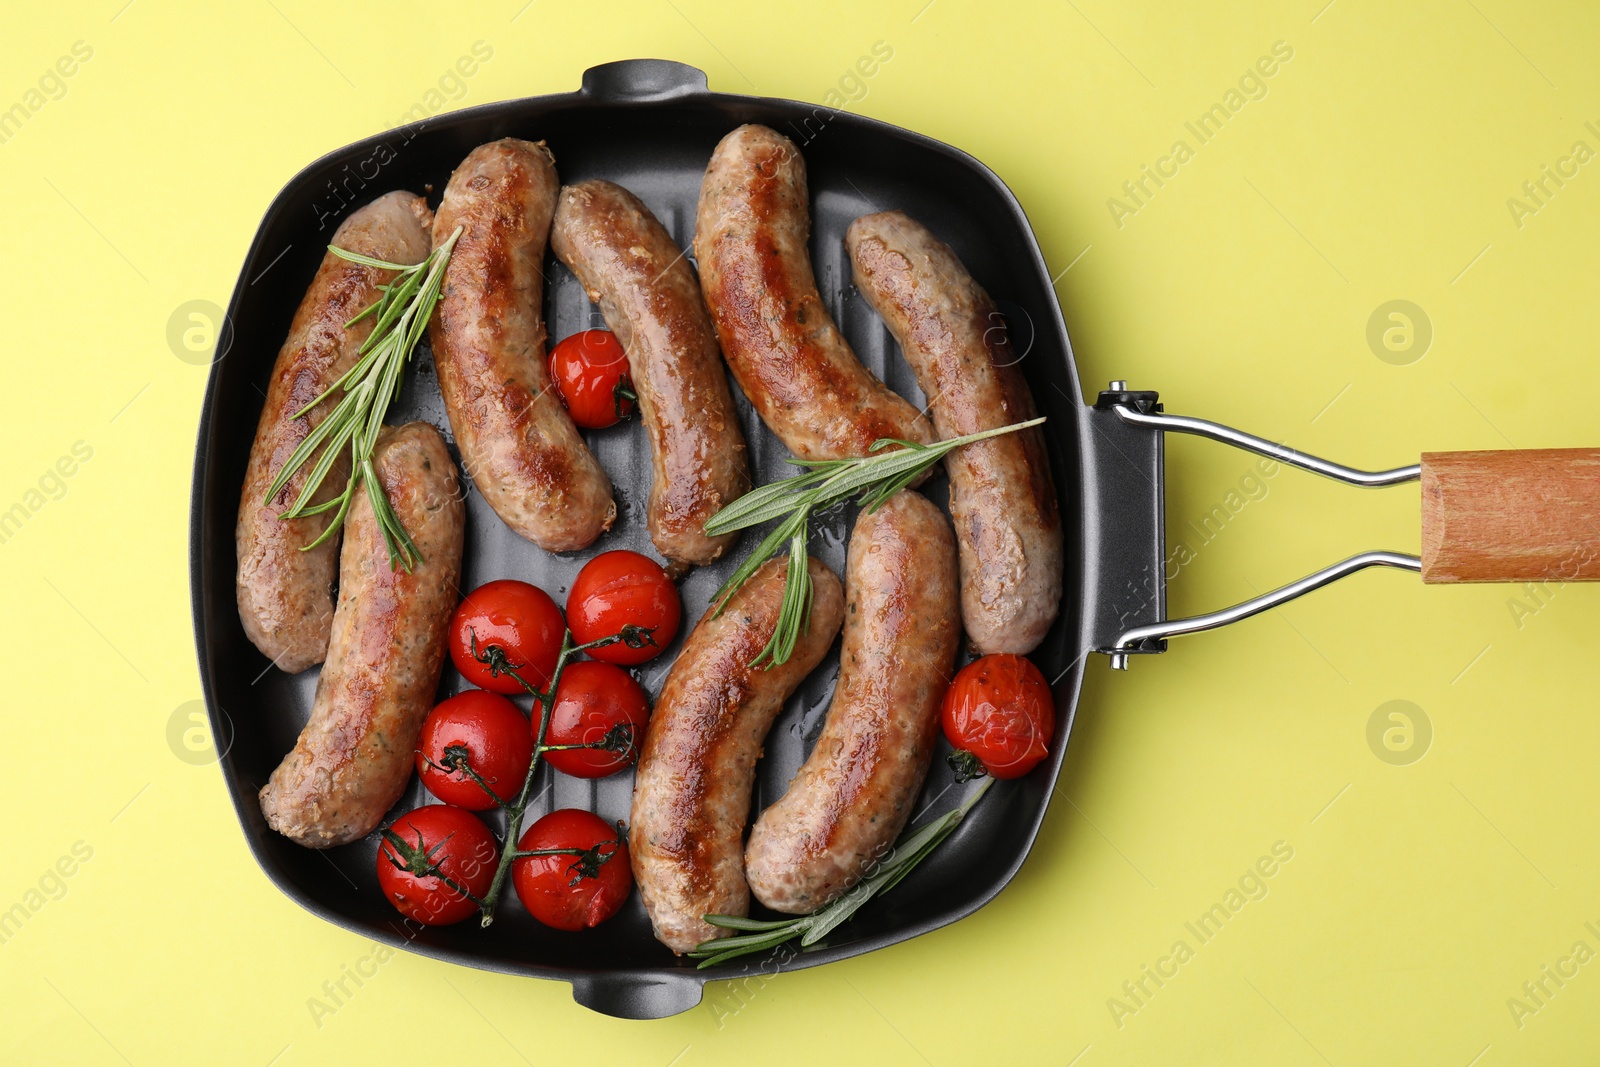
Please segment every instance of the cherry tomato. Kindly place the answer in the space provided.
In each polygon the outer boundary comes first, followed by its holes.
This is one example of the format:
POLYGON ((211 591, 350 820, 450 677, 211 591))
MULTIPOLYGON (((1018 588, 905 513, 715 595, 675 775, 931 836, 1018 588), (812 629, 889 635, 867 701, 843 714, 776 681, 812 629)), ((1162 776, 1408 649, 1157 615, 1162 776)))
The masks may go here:
POLYGON ((1048 684, 1036 666, 1022 655, 996 654, 981 657, 958 672, 945 695, 942 712, 943 731, 952 745, 975 756, 987 773, 998 779, 1014 779, 1027 773, 1045 757, 1055 728, 1054 701, 1048 684))
POLYGON ((526 691, 511 674, 496 671, 473 656, 473 642, 482 656, 491 645, 500 648, 510 666, 532 685, 542 690, 547 687, 559 656, 565 626, 560 609, 546 592, 525 582, 507 579, 488 582, 469 593, 457 608, 450 622, 450 653, 456 668, 470 683, 488 691, 503 694, 518 694, 526 691))
POLYGON ((575 643, 584 643, 622 633, 627 626, 638 627, 637 648, 623 641, 588 651, 597 660, 620 665, 637 665, 654 657, 671 643, 679 627, 682 610, 678 590, 661 566, 642 554, 625 550, 615 550, 599 554, 581 569, 568 596, 569 621, 575 643))
POLYGON ((577 425, 592 429, 606 428, 631 415, 636 405, 624 347, 611 331, 600 329, 591 329, 569 336, 556 345, 550 355, 551 374, 559 395, 577 425))
POLYGON ((569 663, 562 674, 546 738, 546 746, 599 744, 605 747, 545 749, 544 759, 558 770, 580 778, 602 778, 636 763, 650 713, 647 695, 635 679, 624 670, 603 662, 580 661, 569 663))
POLYGON ((519 899, 537 920, 556 929, 576 931, 597 925, 612 916, 627 899, 632 883, 628 852, 621 829, 582 809, 559 809, 538 820, 522 835, 518 850, 570 850, 558 854, 514 859, 511 877, 519 899))
POLYGON ((474 815, 460 807, 442 804, 421 807, 399 817, 384 833, 377 855, 377 874, 380 888, 403 915, 426 925, 449 925, 479 912, 478 904, 471 897, 482 898, 491 885, 499 860, 496 841, 486 826, 474 815))
POLYGON ((496 806, 495 796, 507 803, 518 797, 532 759, 533 741, 528 718, 505 697, 480 690, 468 690, 439 704, 426 718, 419 739, 416 761, 419 775, 430 793, 444 802, 479 812, 496 806), (482 784, 466 772, 469 767, 482 784), (494 791, 493 798, 484 786, 494 791))

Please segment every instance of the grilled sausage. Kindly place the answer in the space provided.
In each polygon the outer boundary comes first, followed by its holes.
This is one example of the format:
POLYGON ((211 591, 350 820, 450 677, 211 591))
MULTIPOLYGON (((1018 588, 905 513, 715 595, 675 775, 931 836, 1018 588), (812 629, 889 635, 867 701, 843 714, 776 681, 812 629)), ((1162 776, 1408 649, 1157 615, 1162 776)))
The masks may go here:
POLYGON ((745 852, 745 873, 752 893, 763 905, 780 912, 805 915, 828 904, 860 880, 891 847, 908 819, 930 765, 938 732, 942 698, 951 677, 961 634, 956 549, 948 521, 937 507, 915 492, 903 490, 874 512, 861 514, 850 539, 840 673, 824 727, 812 751, 785 794, 757 818, 745 852))
POLYGON ((443 195, 434 224, 435 240, 441 245, 458 226, 464 227, 445 274, 442 299, 429 326, 440 389, 465 470, 493 509, 517 533, 549 551, 577 550, 590 545, 613 524, 616 514, 610 482, 551 387, 546 354, 546 330, 542 314, 544 253, 559 186, 552 156, 544 145, 508 138, 475 148, 454 172, 443 195))
MULTIPOLYGON (((300 550, 326 531, 330 513, 284 521, 278 516, 296 501, 311 470, 305 465, 270 502, 264 496, 284 463, 334 406, 331 399, 296 420, 295 414, 335 383, 354 363, 374 324, 371 317, 347 329, 344 324, 380 298, 379 285, 388 281, 393 272, 359 265, 328 252, 297 310, 288 336, 277 357, 250 455, 236 524, 236 597, 243 627, 251 642, 281 669, 292 674, 324 661, 334 613, 333 588, 339 548, 337 535, 310 552, 300 550)), ((421 197, 397 190, 355 211, 336 229, 331 242, 339 247, 391 262, 414 265, 429 254, 432 215, 421 197)), ((335 496, 346 482, 349 464, 342 452, 315 499, 320 502, 335 496)))
MULTIPOLYGON (((857 218, 847 230, 846 242, 857 286, 894 334, 927 396, 940 437, 945 439, 1032 419, 1036 411, 999 311, 949 248, 904 212, 892 211, 857 218)), ((962 613, 968 638, 980 652, 1026 654, 1040 643, 1057 616, 1063 589, 1062 528, 1041 429, 1036 428, 961 447, 944 460, 950 481, 950 505, 960 554, 962 613)))
POLYGON ((747 456, 716 338, 703 304, 699 284, 686 257, 648 208, 628 190, 605 180, 591 180, 562 188, 550 240, 556 256, 575 274, 625 348, 639 408, 652 448, 653 476, 648 505, 648 525, 654 546, 670 561, 696 566, 720 557, 738 535, 707 536, 704 522, 749 488, 747 456))
POLYGON ((750 666, 776 628, 788 564, 788 559, 769 560, 729 599, 725 611, 714 619, 709 611, 687 639, 665 683, 649 725, 638 766, 628 843, 633 870, 658 940, 679 954, 728 931, 703 922, 704 913, 747 915, 749 901, 741 840, 748 818, 755 765, 763 740, 786 699, 824 656, 841 624, 844 597, 836 574, 814 559, 807 561, 815 595, 808 625, 788 661, 769 670, 750 666))
POLYGON ((704 177, 698 204, 695 247, 703 291, 725 355, 738 383, 768 427, 801 459, 832 459, 864 455, 875 441, 888 437, 927 443, 934 439, 928 422, 916 409, 865 370, 837 328, 818 293, 808 250, 810 218, 805 164, 793 142, 767 127, 745 124, 727 135, 717 146, 704 177))
POLYGON ((438 431, 420 421, 384 431, 375 451, 375 469, 392 508, 422 555, 412 571, 392 567, 366 492, 358 493, 347 517, 340 561, 340 591, 327 658, 318 681, 312 714, 297 743, 261 791, 260 800, 268 824, 301 845, 318 848, 347 844, 370 833, 404 790, 414 764, 416 744, 421 725, 434 700, 446 647, 448 622, 458 596, 465 513, 451 457, 438 431))

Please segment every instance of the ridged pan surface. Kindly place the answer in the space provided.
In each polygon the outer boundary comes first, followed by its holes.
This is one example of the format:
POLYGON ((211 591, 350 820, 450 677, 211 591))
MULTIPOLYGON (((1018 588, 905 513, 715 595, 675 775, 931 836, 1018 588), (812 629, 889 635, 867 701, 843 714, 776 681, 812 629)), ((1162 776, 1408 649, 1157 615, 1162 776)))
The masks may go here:
MULTIPOLYGON (((875 950, 949 923, 985 904, 1012 878, 1032 843, 1058 772, 1080 686, 1083 549, 1079 447, 1083 410, 1065 330, 1033 236, 1012 197, 988 170, 954 149, 885 125, 801 104, 708 93, 692 84, 703 75, 677 64, 641 61, 608 66, 589 91, 485 106, 382 135, 327 156, 297 176, 271 205, 246 261, 229 312, 231 335, 212 370, 199 436, 192 518, 192 589, 201 671, 226 778, 250 847, 272 881, 307 909, 363 936, 469 966, 572 981, 578 1001, 610 1015, 657 1018, 694 1006, 705 980, 819 964, 875 950), (234 524, 250 442, 276 351, 334 227, 347 212, 391 188, 427 192, 434 206, 454 167, 475 145, 507 135, 548 142, 564 182, 603 176, 639 194, 683 248, 690 249, 701 174, 716 142, 737 124, 770 124, 799 143, 808 165, 813 212, 812 257, 823 298, 865 365, 919 406, 924 398, 887 330, 852 286, 842 235, 854 217, 896 207, 923 221, 950 245, 1004 311, 1046 426, 1067 536, 1067 583, 1061 619, 1034 658, 1054 684, 1061 715, 1051 758, 1022 780, 997 785, 950 840, 913 875, 813 948, 777 960, 756 956, 701 972, 655 942, 637 892, 616 918, 591 931, 567 934, 537 924, 508 892, 489 931, 472 921, 439 929, 404 924, 377 888, 376 837, 324 852, 303 849, 266 828, 255 797, 309 716, 317 671, 286 677, 248 643, 234 607, 234 524), (657 99, 621 98, 606 90, 643 85, 655 87, 657 99)), ((614 529, 587 551, 557 557, 508 530, 469 483, 463 588, 507 576, 532 582, 562 601, 581 565, 597 552, 624 547, 654 555, 644 520, 651 469, 644 429, 636 420, 585 436, 615 485, 620 516, 614 529)), ((837 648, 787 705, 767 740, 755 787, 752 816, 782 793, 817 737, 838 671, 837 648)), ((628 817, 632 772, 592 782, 545 771, 527 822, 555 808, 577 806, 612 820, 628 817)), ((552 341, 604 323, 571 274, 551 257, 547 262, 546 304, 552 341)), ((425 342, 388 421, 426 419, 450 435, 425 342)), ((782 446, 734 388, 758 483, 795 473, 782 446)), ((682 582, 686 633, 738 559, 760 539, 753 531, 719 565, 695 571, 682 582)), ((811 551, 843 576, 853 511, 824 516, 811 551)), ((952 786, 943 741, 918 809, 920 821, 952 807, 970 786, 952 786)), ((637 672, 654 698, 677 650, 676 645, 637 672)), ((391 817, 430 799, 415 779, 391 817)), ((465 685, 447 664, 440 696, 458 693, 465 685)), ((942 476, 924 490, 943 506, 942 476)))

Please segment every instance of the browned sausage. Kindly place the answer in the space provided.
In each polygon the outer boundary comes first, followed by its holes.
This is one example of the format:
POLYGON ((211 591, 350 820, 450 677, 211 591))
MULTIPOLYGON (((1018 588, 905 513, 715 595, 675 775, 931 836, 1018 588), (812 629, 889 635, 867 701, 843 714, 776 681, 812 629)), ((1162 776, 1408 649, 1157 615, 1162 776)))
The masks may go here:
MULTIPOLYGON (((1032 419, 1036 412, 1002 319, 991 300, 948 247, 903 212, 891 211, 858 218, 845 236, 857 286, 894 334, 928 398, 939 436, 945 439, 1032 419)), ((961 447, 945 459, 950 481, 950 505, 960 552, 963 621, 970 641, 980 652, 1026 654, 1041 642, 1057 616, 1063 589, 1062 528, 1042 432, 1036 428, 961 447)))
POLYGON ((384 431, 375 452, 375 469, 394 511, 421 553, 411 573, 392 566, 366 492, 358 493, 346 519, 340 563, 340 589, 327 661, 319 678, 312 714, 296 745, 272 775, 259 797, 268 824, 301 845, 320 848, 345 844, 369 834, 402 793, 412 771, 420 726, 433 704, 446 648, 448 621, 457 600, 465 515, 453 462, 439 433, 430 425, 418 422, 384 431))
POLYGON ((942 698, 951 677, 961 635, 956 550, 948 521, 937 507, 915 492, 903 490, 874 512, 860 514, 850 539, 840 673, 824 727, 812 751, 785 794, 757 818, 745 852, 745 872, 752 892, 761 903, 781 913, 806 914, 826 905, 859 881, 892 846, 910 815, 930 765, 938 732, 942 698))
POLYGON ((824 656, 841 624, 843 595, 837 575, 813 558, 807 562, 815 593, 808 626, 786 663, 769 669, 748 666, 764 648, 777 625, 788 559, 769 560, 730 598, 725 611, 714 619, 709 611, 687 639, 665 683, 648 728, 639 763, 632 805, 629 847, 634 874, 658 939, 679 955, 702 942, 729 933, 702 921, 704 913, 747 915, 750 894, 744 875, 742 836, 747 825, 755 765, 765 736, 786 699, 824 656))
POLYGON ((552 229, 552 250, 580 281, 625 349, 640 411, 652 448, 653 476, 648 505, 648 524, 654 546, 669 560, 698 566, 720 557, 739 534, 705 535, 704 524, 711 516, 750 488, 746 452, 714 332, 703 304, 699 284, 686 257, 648 208, 628 190, 602 179, 563 187, 552 229))
POLYGON ((445 274, 442 299, 429 327, 441 393, 465 470, 493 509, 517 533, 550 552, 584 549, 609 528, 617 515, 609 480, 551 387, 546 354, 546 330, 542 314, 544 251, 560 185, 551 155, 544 145, 508 138, 475 148, 454 172, 443 195, 434 226, 435 240, 441 245, 458 226, 464 227, 445 274))
POLYGON ((725 355, 739 385, 767 425, 796 457, 831 459, 864 455, 875 441, 888 437, 928 443, 934 439, 927 419, 863 367, 835 325, 818 292, 808 250, 810 215, 805 164, 793 142, 765 126, 746 125, 732 131, 716 146, 699 194, 695 248, 703 291, 725 355))
MULTIPOLYGON (((295 674, 325 659, 333 617, 333 587, 339 547, 338 535, 309 552, 300 551, 324 532, 332 516, 325 514, 284 521, 278 516, 297 500, 311 467, 304 466, 270 502, 264 497, 285 461, 338 402, 335 396, 297 420, 294 414, 329 388, 354 364, 374 325, 371 317, 347 329, 344 324, 382 296, 377 287, 392 278, 392 272, 359 265, 328 252, 298 308, 288 336, 277 357, 249 459, 236 525, 237 601, 243 628, 253 644, 282 670, 295 674)), ((420 196, 394 191, 353 212, 332 235, 333 245, 390 262, 414 265, 429 253, 432 214, 420 196)), ((326 501, 342 490, 348 475, 348 460, 342 453, 315 500, 326 501)))

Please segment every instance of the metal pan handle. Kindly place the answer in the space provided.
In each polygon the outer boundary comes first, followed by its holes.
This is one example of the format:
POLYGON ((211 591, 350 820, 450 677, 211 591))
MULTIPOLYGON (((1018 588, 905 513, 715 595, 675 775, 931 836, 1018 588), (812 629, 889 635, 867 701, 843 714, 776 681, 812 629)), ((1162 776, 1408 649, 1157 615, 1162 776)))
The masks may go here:
POLYGON ((611 1017, 639 1020, 661 1019, 687 1011, 700 1003, 703 993, 703 979, 696 976, 655 973, 632 973, 626 974, 597 972, 592 975, 574 978, 572 982, 574 1001, 591 1010, 611 1017))
MULTIPOLYGON (((1364 471, 1326 460, 1208 420, 1164 413, 1153 392, 1129 392, 1126 382, 1118 380, 1100 394, 1095 410, 1111 413, 1121 425, 1207 437, 1351 485, 1368 488, 1385 487, 1417 480, 1423 472, 1420 464, 1380 471, 1364 471)), ((1417 556, 1387 551, 1371 551, 1358 554, 1251 600, 1212 613, 1179 620, 1166 620, 1163 610, 1155 621, 1126 628, 1097 650, 1109 656, 1113 669, 1126 670, 1129 654, 1163 652, 1168 637, 1211 630, 1252 616, 1367 568, 1377 566, 1420 571, 1423 563, 1417 556)))
POLYGON ((612 62, 589 68, 584 72, 581 92, 601 100, 634 103, 663 101, 708 92, 708 79, 704 72, 692 66, 674 61, 657 59, 636 59, 612 62))

